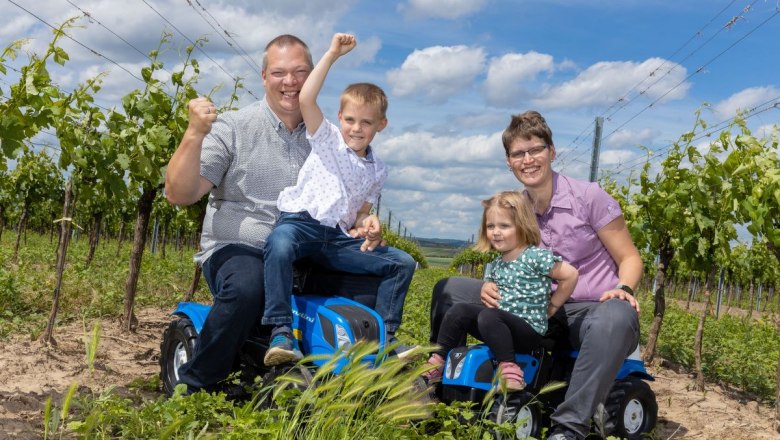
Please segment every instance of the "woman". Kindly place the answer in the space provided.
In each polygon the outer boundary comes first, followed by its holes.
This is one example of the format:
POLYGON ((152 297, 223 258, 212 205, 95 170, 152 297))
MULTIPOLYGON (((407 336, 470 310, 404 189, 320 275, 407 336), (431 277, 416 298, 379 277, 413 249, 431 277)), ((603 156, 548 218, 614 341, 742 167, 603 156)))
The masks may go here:
MULTIPOLYGON (((628 232, 619 204, 595 183, 580 181, 555 173, 551 166, 556 154, 550 127, 538 112, 530 111, 513 117, 502 136, 508 167, 522 184, 532 202, 542 237, 541 247, 548 249, 578 269, 579 280, 568 302, 564 304, 559 315, 564 319, 572 346, 579 351, 565 399, 551 417, 553 426, 549 439, 560 440, 584 439, 590 430, 590 420, 600 403, 604 402, 623 360, 636 348, 639 339, 638 304, 632 293, 641 279, 643 267, 641 258, 628 232)), ((480 303, 497 308, 500 297, 495 283, 463 278, 449 278, 440 281, 434 288, 431 312, 431 341, 436 340, 443 316, 452 304, 462 302, 480 303)))

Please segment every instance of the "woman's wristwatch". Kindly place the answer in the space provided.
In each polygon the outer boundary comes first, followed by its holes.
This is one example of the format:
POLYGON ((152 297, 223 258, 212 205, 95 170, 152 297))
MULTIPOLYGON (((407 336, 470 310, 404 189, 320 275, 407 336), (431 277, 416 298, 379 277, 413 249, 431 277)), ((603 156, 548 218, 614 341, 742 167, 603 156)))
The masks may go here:
POLYGON ((614 289, 618 289, 622 290, 631 295, 634 295, 634 291, 630 286, 623 284, 617 284, 614 289))

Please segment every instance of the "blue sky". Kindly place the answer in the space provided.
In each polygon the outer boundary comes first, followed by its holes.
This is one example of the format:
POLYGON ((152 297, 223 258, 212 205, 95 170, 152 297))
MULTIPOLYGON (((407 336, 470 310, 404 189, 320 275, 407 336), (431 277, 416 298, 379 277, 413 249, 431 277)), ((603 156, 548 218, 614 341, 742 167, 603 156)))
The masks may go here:
MULTIPOLYGON (((391 168, 382 198, 380 215, 384 220, 392 210, 393 224, 418 237, 469 239, 477 230, 481 214, 480 201, 498 191, 521 187, 507 169, 499 136, 512 115, 532 108, 541 111, 552 128, 558 155, 554 169, 587 180, 595 117, 605 117, 599 171, 620 181, 639 170, 647 157, 641 145, 657 152, 653 163, 660 162, 668 145, 693 127, 694 113, 706 103, 702 118, 719 128, 740 109, 755 109, 748 122, 755 134, 768 134, 780 118, 780 108, 770 106, 780 101, 780 2, 767 0, 603 1, 406 0, 398 2, 301 0, 225 1, 148 0, 106 1, 62 0, 0 0, 0 41, 5 45, 18 38, 30 38, 27 51, 41 51, 51 39, 51 29, 39 20, 55 25, 87 11, 92 19, 81 18, 82 27, 68 32, 73 38, 136 74, 146 60, 141 54, 156 48, 163 29, 174 34, 173 45, 163 58, 170 69, 179 62, 177 50, 202 35, 210 38, 204 52, 195 52, 203 68, 198 88, 205 93, 220 83, 226 87, 214 97, 219 104, 236 75, 256 97, 264 94, 256 67, 266 42, 280 33, 294 33, 309 43, 316 63, 335 32, 354 32, 359 46, 333 67, 319 102, 328 117, 335 120, 339 93, 349 82, 370 81, 382 86, 390 96, 389 127, 374 140, 375 149, 391 168), (231 46, 219 35, 226 32, 232 36, 231 46)), ((123 69, 68 40, 63 44, 72 61, 53 72, 58 83, 66 91, 101 72, 109 72, 98 98, 101 106, 117 106, 122 95, 143 85, 123 69)), ((13 70, 0 83, 5 94, 14 78, 13 70)), ((239 106, 256 99, 245 92, 239 106)), ((57 142, 44 134, 40 141, 57 142)))

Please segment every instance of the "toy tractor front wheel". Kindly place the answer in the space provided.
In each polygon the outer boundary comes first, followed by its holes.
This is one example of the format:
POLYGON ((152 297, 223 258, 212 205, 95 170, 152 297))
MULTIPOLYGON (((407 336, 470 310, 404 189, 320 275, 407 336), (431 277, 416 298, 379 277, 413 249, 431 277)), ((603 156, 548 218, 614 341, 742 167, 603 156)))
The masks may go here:
POLYGON ((524 391, 506 394, 498 394, 488 414, 488 419, 498 424, 509 423, 513 425, 513 435, 509 436, 497 430, 495 434, 497 439, 515 439, 540 438, 542 426, 542 414, 538 403, 534 401, 533 395, 527 392, 524 391))
POLYGON ((608 415, 607 430, 607 435, 614 435, 631 440, 637 440, 646 438, 656 426, 658 408, 655 395, 647 383, 639 378, 629 377, 615 383, 608 396, 605 406, 608 415))
POLYGON ((195 345, 198 335, 191 320, 183 317, 172 321, 165 330, 161 344, 161 353, 159 362, 161 369, 160 375, 162 383, 163 391, 169 396, 173 394, 174 388, 179 380, 179 370, 183 364, 187 362, 192 357, 195 345))

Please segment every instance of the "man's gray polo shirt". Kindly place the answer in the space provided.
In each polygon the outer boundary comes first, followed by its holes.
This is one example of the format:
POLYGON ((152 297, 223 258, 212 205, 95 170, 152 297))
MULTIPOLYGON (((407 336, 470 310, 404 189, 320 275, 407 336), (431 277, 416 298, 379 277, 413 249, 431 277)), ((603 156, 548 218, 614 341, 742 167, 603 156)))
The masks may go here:
POLYGON ((278 213, 277 202, 278 195, 285 187, 294 185, 299 171, 310 151, 303 122, 291 134, 263 100, 239 110, 222 114, 214 123, 202 146, 200 174, 215 185, 210 194, 205 216, 201 241, 201 250, 195 257, 195 261, 202 264, 214 251, 228 244, 239 243, 261 248, 274 225, 278 213))

